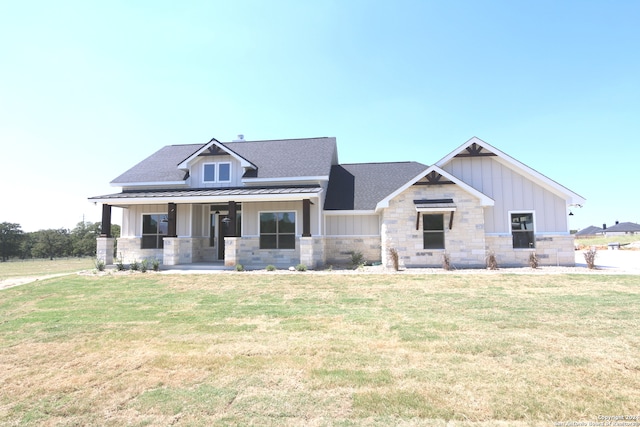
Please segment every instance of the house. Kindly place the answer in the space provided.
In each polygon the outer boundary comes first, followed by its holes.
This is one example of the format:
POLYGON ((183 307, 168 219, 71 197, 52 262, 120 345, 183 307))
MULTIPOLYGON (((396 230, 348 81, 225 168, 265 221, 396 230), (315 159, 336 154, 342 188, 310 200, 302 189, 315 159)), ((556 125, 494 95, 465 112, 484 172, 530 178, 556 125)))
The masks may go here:
POLYGON ((634 234, 640 234, 640 224, 635 223, 631 222, 625 222, 619 223, 621 222, 616 221, 614 225, 610 227, 606 228, 606 224, 603 233, 608 236, 615 236, 629 234, 633 235, 634 234))
POLYGON ((575 233, 576 238, 577 237, 595 237, 598 235, 602 235, 603 233, 603 229, 599 227, 595 226, 589 226, 583 229, 582 229, 575 233))
POLYGON ((124 208, 117 255, 124 263, 155 257, 165 265, 197 263, 223 263, 227 266, 241 264, 250 268, 263 268, 270 264, 280 267, 303 264, 311 268, 348 262, 353 251, 361 252, 366 260, 391 265, 390 250, 397 250, 401 265, 408 267, 440 267, 445 253, 456 268, 485 266, 487 251, 493 252, 500 266, 527 266, 530 253, 536 253, 542 265, 574 265, 574 238, 568 230, 568 207, 585 203, 582 197, 478 138, 473 137, 430 166, 415 161, 399 162, 340 164, 335 137, 301 139, 221 142, 213 138, 205 144, 166 146, 114 179, 111 184, 122 189, 118 193, 92 197, 90 201, 102 204, 103 236, 98 238, 98 256, 108 264, 113 263, 114 242, 110 235, 112 206, 124 208))

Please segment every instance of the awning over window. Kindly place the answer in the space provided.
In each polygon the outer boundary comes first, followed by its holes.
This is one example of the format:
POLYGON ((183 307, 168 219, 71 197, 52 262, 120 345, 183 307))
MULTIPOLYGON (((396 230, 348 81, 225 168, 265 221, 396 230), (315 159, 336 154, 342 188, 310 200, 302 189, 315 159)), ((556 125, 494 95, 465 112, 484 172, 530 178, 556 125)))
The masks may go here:
POLYGON ((421 200, 414 200, 415 207, 417 212, 452 212, 456 211, 456 206, 453 201, 453 199, 423 199, 421 200))

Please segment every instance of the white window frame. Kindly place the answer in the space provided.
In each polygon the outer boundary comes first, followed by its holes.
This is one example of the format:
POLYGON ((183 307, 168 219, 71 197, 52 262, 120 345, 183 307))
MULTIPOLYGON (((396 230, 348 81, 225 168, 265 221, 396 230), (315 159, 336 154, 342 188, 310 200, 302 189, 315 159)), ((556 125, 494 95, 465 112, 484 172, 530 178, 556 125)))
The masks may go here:
POLYGON ((215 183, 228 183, 232 182, 232 172, 233 174, 232 162, 206 162, 202 164, 202 182, 206 184, 215 183), (220 166, 224 164, 229 166, 229 180, 220 180, 220 166), (205 180, 205 170, 207 166, 213 166, 214 172, 214 180, 205 180))
MULTIPOLYGON (((298 222, 299 214, 298 210, 294 209, 282 209, 280 210, 262 210, 258 211, 257 226, 258 238, 258 242, 259 250, 272 251, 274 250, 279 251, 295 251, 297 246, 296 241, 299 237, 298 228, 298 222), (295 220, 294 243, 294 247, 285 249, 279 248, 260 248, 260 242, 259 240, 262 235, 260 227, 261 223, 260 218, 262 213, 272 214, 281 213, 289 213, 294 212, 296 218, 295 220)), ((280 235, 278 233, 276 236, 280 235)))
POLYGON ((527 248, 517 248, 512 245, 512 249, 517 250, 530 251, 534 251, 536 247, 536 241, 537 229, 536 214, 535 210, 521 209, 523 210, 508 210, 508 225, 509 235, 513 241, 512 216, 512 214, 531 214, 533 223, 533 247, 527 248))

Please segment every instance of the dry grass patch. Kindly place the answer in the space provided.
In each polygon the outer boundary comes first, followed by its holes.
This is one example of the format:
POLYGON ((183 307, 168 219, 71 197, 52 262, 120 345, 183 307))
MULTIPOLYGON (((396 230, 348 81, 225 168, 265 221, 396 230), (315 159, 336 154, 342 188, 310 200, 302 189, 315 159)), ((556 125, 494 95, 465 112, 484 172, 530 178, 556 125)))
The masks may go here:
POLYGON ((580 420, 595 421, 598 415, 635 414, 640 396, 640 332, 637 315, 640 305, 637 276, 485 275, 287 275, 230 273, 205 275, 70 276, 9 289, 0 293, 0 311, 6 313, 0 325, 0 425, 96 425, 334 425, 498 425, 547 425, 554 421, 580 420))

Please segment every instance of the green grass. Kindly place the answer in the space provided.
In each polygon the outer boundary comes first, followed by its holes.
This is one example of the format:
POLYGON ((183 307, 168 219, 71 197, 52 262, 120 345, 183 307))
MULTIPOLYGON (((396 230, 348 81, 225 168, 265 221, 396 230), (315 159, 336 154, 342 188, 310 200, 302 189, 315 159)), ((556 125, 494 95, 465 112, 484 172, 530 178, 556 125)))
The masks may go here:
POLYGON ((0 262, 0 281, 14 277, 25 277, 64 273, 68 273, 95 268, 95 264, 93 258, 62 258, 64 259, 46 260, 39 259, 35 260, 13 260, 6 262, 0 262))
POLYGON ((640 397, 640 283, 637 276, 605 275, 410 275, 275 274, 266 272, 245 274, 65 276, 0 291, 0 425, 447 425, 548 425, 561 421, 597 421, 597 415, 636 414, 640 397))
POLYGON ((587 248, 591 246, 606 246, 610 243, 618 243, 625 244, 632 243, 640 241, 640 235, 620 235, 618 236, 603 236, 588 238, 576 238, 575 242, 578 246, 587 248))

